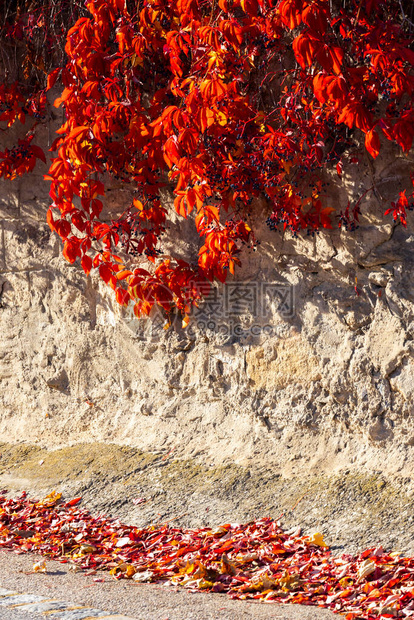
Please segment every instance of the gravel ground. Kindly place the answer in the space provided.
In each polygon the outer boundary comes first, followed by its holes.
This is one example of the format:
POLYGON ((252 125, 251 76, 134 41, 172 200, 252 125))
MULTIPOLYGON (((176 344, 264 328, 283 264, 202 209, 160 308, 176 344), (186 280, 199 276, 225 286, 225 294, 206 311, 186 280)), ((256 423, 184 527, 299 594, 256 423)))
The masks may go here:
MULTIPOLYGON (((258 602, 238 601, 231 600, 225 594, 191 593, 182 589, 124 581, 116 581, 104 573, 98 575, 104 582, 94 583, 94 577, 68 571, 65 564, 47 560, 48 573, 44 574, 35 573, 29 574, 39 556, 31 554, 19 555, 2 550, 0 554, 1 569, 0 586, 21 593, 33 593, 86 606, 124 615, 137 620, 292 620, 333 620, 339 617, 328 610, 308 606, 268 604, 258 602)), ((36 620, 33 614, 16 610, 0 608, 0 620, 36 620)))

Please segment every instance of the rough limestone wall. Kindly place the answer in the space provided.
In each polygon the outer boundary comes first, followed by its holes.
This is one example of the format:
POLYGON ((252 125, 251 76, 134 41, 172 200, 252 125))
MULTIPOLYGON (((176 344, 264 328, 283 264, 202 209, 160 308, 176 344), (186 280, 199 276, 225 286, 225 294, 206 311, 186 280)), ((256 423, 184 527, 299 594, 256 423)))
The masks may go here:
MULTIPOLYGON (((104 440, 136 446, 145 450, 174 449, 176 456, 195 457, 211 462, 266 463, 284 473, 358 466, 389 472, 410 472, 414 451, 414 286, 413 273, 414 239, 412 213, 407 230, 381 214, 399 190, 409 186, 410 159, 389 149, 375 163, 366 159, 341 180, 331 177, 327 200, 345 209, 348 198, 355 200, 375 184, 362 203, 361 227, 353 234, 338 229, 295 240, 268 230, 264 207, 258 206, 257 236, 261 243, 256 252, 246 253, 236 281, 210 301, 187 329, 159 330, 158 315, 141 324, 114 303, 112 292, 94 277, 86 277, 78 265, 70 266, 61 256, 60 242, 50 231, 45 221, 49 187, 42 177, 47 168, 39 164, 32 176, 0 184, 0 441, 22 441, 55 447, 82 441, 104 440)), ((183 258, 198 244, 187 222, 173 223, 183 258)), ((114 186, 107 199, 106 214, 109 219, 128 199, 129 193, 114 186)), ((51 128, 44 128, 42 139, 45 145, 53 139, 51 128)))

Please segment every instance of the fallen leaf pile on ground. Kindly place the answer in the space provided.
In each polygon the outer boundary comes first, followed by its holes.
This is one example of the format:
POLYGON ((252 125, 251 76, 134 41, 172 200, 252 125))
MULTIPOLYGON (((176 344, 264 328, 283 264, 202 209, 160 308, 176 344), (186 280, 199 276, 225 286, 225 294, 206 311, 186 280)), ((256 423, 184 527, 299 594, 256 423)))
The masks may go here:
MULTIPOLYGON (((267 518, 244 524, 226 524, 217 528, 185 529, 171 527, 167 524, 138 528, 101 516, 96 517, 78 507, 79 498, 63 503, 60 494, 52 493, 41 501, 31 499, 24 493, 15 500, 0 496, 0 547, 10 549, 17 553, 32 552, 71 564, 75 569, 108 570, 115 579, 131 579, 137 582, 161 582, 180 585, 190 589, 227 593, 233 598, 316 605, 344 614, 346 620, 414 617, 414 559, 385 553, 381 547, 366 550, 357 557, 348 556, 332 557, 320 533, 301 537, 300 530, 284 532, 276 521, 267 518)), ((43 570, 43 564, 39 563, 39 573, 43 570)))

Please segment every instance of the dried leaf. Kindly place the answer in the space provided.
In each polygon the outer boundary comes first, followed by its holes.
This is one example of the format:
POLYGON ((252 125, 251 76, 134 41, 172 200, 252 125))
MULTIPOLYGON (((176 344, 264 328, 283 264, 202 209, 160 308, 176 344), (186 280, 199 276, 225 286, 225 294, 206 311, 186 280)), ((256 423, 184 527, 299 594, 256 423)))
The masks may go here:
POLYGON ((46 566, 46 562, 43 560, 42 560, 34 564, 33 565, 33 571, 37 573, 38 572, 42 573, 46 573, 47 571, 46 566))
POLYGON ((358 579, 360 580, 365 578, 375 571, 376 567, 376 563, 369 559, 366 559, 360 566, 358 570, 358 579))
POLYGON ((97 549, 95 546, 89 544, 82 544, 79 550, 79 554, 83 555, 88 554, 96 553, 97 549))
MULTIPOLYGON (((299 528, 285 533, 276 521, 261 519, 245 524, 225 524, 213 531, 207 528, 186 530, 166 524, 137 528, 101 517, 95 517, 78 507, 77 502, 60 502, 60 495, 55 493, 36 503, 23 495, 15 500, 0 496, 0 546, 22 552, 37 550, 51 558, 67 560, 70 553, 69 570, 80 571, 87 569, 87 574, 92 575, 98 570, 106 570, 117 579, 132 579, 138 583, 157 582, 183 586, 194 591, 228 592, 232 598, 312 604, 342 613, 350 620, 381 616, 394 617, 403 609, 405 617, 412 617, 414 589, 412 583, 413 559, 385 553, 381 548, 368 549, 355 558, 336 558, 331 556, 320 533, 302 537, 299 528), (386 588, 379 581, 365 581, 375 570, 387 576, 386 588), (7 527, 12 513, 14 528, 7 527), (21 535, 35 532, 31 538, 21 535)), ((32 569, 36 572, 46 572, 45 562, 41 561, 32 569)))
POLYGON ((140 583, 149 582, 151 582, 154 575, 155 574, 151 571, 145 571, 141 572, 136 572, 132 577, 133 580, 140 583))
POLYGON ((117 541, 116 546, 117 548, 121 548, 131 544, 132 540, 128 537, 123 537, 117 541))
POLYGON ((312 544, 321 547, 328 547, 328 545, 324 542, 322 533, 315 533, 309 537, 308 536, 308 540, 309 544, 312 544))

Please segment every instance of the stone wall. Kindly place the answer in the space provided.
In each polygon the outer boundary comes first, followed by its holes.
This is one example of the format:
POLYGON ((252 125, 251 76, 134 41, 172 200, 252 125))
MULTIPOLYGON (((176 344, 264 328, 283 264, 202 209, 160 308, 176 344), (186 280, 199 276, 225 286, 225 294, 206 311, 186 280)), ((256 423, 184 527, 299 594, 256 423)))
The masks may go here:
MULTIPOLYGON (((409 473, 414 457, 414 286, 413 273, 414 239, 412 213, 407 230, 382 214, 400 189, 408 188, 412 160, 390 149, 374 163, 367 159, 339 178, 330 177, 326 201, 345 209, 348 199, 355 201, 370 187, 375 186, 363 201, 360 228, 352 234, 336 228, 297 240, 267 229, 265 207, 256 206, 256 231, 260 244, 256 252, 245 251, 242 268, 227 288, 219 290, 198 313, 186 331, 179 326, 164 331, 158 314, 141 323, 116 305, 111 292, 96 277, 86 277, 78 265, 70 265, 62 258, 59 238, 51 233, 45 221, 49 187, 42 177, 47 168, 39 164, 30 177, 0 183, 0 440, 56 447, 82 441, 110 441, 150 451, 171 449, 179 457, 196 457, 209 462, 266 463, 284 473, 345 468, 352 464, 372 470, 409 473)), ((197 243, 189 222, 174 221, 173 232, 180 241, 179 250, 184 258, 197 243)), ((105 204, 108 219, 128 197, 128 192, 114 186, 105 204)), ((43 127, 43 144, 51 143, 51 129, 43 127)))

